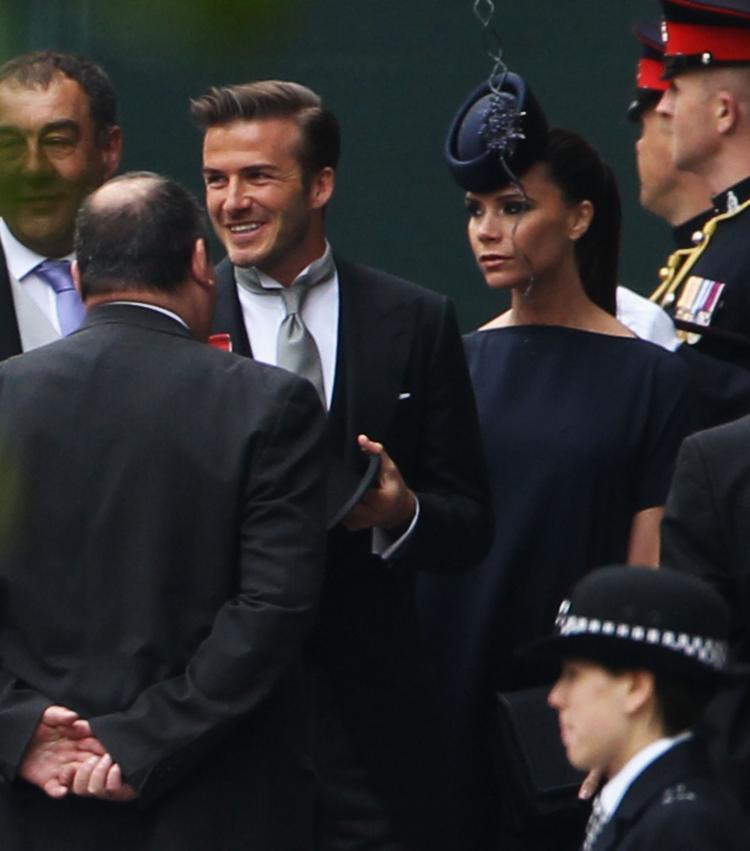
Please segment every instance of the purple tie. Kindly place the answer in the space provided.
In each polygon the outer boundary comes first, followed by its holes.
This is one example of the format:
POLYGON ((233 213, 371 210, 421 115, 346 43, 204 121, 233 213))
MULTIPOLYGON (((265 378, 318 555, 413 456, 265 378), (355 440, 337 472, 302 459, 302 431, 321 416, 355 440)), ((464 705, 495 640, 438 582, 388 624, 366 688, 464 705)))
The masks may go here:
POLYGON ((66 260, 46 260, 34 269, 35 273, 49 284, 56 294, 57 311, 62 336, 66 336, 79 329, 85 314, 85 309, 73 283, 70 272, 70 262, 66 260))

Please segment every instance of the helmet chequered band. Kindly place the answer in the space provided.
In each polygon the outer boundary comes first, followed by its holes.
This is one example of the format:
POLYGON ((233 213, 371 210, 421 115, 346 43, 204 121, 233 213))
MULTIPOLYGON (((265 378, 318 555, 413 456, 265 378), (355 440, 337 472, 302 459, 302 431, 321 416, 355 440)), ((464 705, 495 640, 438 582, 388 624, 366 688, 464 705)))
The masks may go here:
POLYGON ((565 600, 556 621, 557 630, 561 636, 580 635, 598 635, 611 636, 626 640, 660 646, 697 660, 719 671, 723 671, 727 665, 728 653, 728 644, 720 640, 655 628, 566 614, 571 602, 565 600))

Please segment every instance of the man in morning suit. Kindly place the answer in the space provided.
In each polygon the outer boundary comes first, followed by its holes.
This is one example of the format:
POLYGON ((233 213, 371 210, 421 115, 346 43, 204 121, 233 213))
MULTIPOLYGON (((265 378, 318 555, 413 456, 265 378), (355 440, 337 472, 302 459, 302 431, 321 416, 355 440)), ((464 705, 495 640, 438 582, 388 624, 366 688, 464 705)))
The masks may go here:
POLYGON ((305 658, 313 711, 314 758, 318 781, 317 842, 318 851, 423 851, 457 847, 443 818, 450 808, 441 806, 451 782, 443 777, 429 676, 420 642, 414 597, 415 571, 468 568, 484 554, 490 539, 489 503, 474 402, 452 306, 446 298, 379 271, 354 265, 333 254, 325 236, 325 209, 333 193, 339 146, 338 122, 314 92, 296 83, 267 81, 210 90, 192 103, 193 118, 204 131, 203 166, 208 212, 229 257, 218 268, 218 302, 214 331, 230 334, 235 352, 300 371, 314 382, 328 410, 328 430, 332 452, 329 491, 348 474, 359 474, 369 455, 380 455, 378 482, 329 534, 321 613, 305 658))
POLYGON ((119 165, 122 143, 120 128, 116 125, 116 101, 111 82, 100 66, 80 56, 45 50, 17 57, 0 66, 0 291, 0 360, 64 336, 79 326, 85 312, 70 279, 75 214, 85 196, 111 176, 119 165))
POLYGON ((200 207, 180 186, 151 173, 137 173, 112 180, 90 196, 79 214, 76 237, 80 288, 89 312, 78 333, 0 364, 0 595, 0 832, 4 851, 119 849, 146 851, 256 851, 309 851, 312 825, 312 782, 298 668, 301 644, 312 624, 322 573, 324 542, 322 446, 325 416, 311 385, 290 373, 232 356, 206 345, 215 299, 214 271, 208 257, 200 207))

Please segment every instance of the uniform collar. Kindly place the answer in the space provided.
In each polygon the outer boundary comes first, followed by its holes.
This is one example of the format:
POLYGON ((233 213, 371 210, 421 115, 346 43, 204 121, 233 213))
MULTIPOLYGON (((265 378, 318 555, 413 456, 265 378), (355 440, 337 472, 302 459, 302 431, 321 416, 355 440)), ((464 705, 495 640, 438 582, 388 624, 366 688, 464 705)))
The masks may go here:
POLYGON ((705 223, 716 214, 714 209, 708 209, 691 218, 679 225, 673 228, 672 232, 674 241, 677 248, 688 248, 700 243, 703 240, 702 229, 705 223))
POLYGON ((714 214, 719 214, 730 213, 735 209, 750 199, 750 177, 747 177, 720 193, 713 197, 714 209, 714 214))

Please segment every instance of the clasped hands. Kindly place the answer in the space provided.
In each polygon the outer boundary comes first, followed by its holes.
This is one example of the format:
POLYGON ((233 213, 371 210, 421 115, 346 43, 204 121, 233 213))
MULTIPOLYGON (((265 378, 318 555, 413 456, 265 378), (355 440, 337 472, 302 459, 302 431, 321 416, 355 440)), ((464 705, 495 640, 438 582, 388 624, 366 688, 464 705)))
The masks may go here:
POLYGON ((118 802, 130 801, 137 797, 135 790, 123 781, 120 768, 113 760, 102 744, 93 734, 89 723, 67 707, 53 705, 46 708, 38 725, 28 744, 18 771, 20 777, 42 789, 49 797, 59 799, 71 794, 118 802))
POLYGON ((371 440, 365 434, 359 434, 358 439, 359 448, 368 455, 379 455, 381 459, 380 467, 376 486, 366 491, 362 499, 351 511, 343 521, 345 527, 352 531, 375 527, 397 533, 406 531, 414 515, 416 508, 416 496, 407 486, 397 466, 385 450, 382 444, 371 440))

